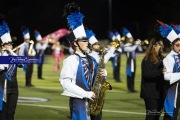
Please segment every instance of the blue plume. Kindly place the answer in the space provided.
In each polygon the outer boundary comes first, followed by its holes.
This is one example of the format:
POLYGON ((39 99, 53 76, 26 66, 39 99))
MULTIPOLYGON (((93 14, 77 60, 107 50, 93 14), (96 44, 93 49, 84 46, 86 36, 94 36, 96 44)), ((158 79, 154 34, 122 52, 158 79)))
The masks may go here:
POLYGON ((24 35, 28 33, 29 33, 29 29, 27 28, 23 30, 22 34, 24 35))
POLYGON ((34 37, 35 35, 35 38, 39 37, 37 36, 41 34, 39 32, 35 32, 34 37))
POLYGON ((170 26, 166 24, 163 25, 165 26, 160 25, 159 27, 159 31, 162 37, 167 37, 169 33, 170 33, 173 28, 170 26))
POLYGON ((174 27, 174 31, 178 34, 180 33, 180 25, 175 25, 174 27))
POLYGON ((114 35, 113 31, 112 33, 111 31, 108 36, 111 40, 112 39, 114 35))
POLYGON ((95 35, 92 30, 85 30, 87 38, 89 39, 93 36, 95 36, 95 35))
POLYGON ((124 28, 122 32, 123 36, 125 36, 129 33, 128 29, 124 28))
POLYGON ((10 30, 6 22, 4 20, 1 25, 0 23, 0 36, 4 35, 5 33, 10 32, 10 30))
POLYGON ((73 30, 82 25, 82 21, 84 17, 84 15, 79 12, 73 12, 75 13, 70 13, 72 14, 68 15, 67 19, 70 29, 72 29, 73 30))
POLYGON ((120 34, 118 32, 114 32, 115 37, 116 36, 120 34))

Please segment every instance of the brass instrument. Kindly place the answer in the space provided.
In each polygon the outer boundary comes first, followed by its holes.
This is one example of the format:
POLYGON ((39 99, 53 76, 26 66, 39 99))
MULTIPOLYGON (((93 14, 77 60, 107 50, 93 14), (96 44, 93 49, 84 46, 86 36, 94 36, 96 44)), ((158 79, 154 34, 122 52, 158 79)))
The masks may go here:
POLYGON ((143 45, 148 45, 149 43, 150 42, 146 39, 140 43, 143 45))
POLYGON ((100 76, 100 69, 104 69, 105 67, 104 58, 105 52, 105 48, 103 47, 101 47, 102 54, 99 62, 98 71, 96 76, 95 79, 92 89, 93 93, 94 92, 96 96, 96 98, 92 100, 90 100, 89 105, 90 114, 96 116, 100 113, 103 107, 106 93, 106 90, 111 90, 112 88, 109 82, 106 81, 106 77, 104 76, 100 76))
POLYGON ((35 51, 33 49, 34 41, 32 40, 31 39, 29 43, 31 43, 31 44, 28 51, 28 55, 33 56, 34 56, 35 52, 34 54, 35 51))
POLYGON ((141 43, 138 45, 148 45, 149 43, 150 42, 146 39, 143 41, 139 39, 138 38, 135 42, 134 40, 134 44, 141 43))
POLYGON ((52 39, 48 37, 46 40, 48 43, 52 42, 52 39))
POLYGON ((117 39, 113 40, 115 41, 110 42, 110 46, 114 46, 112 47, 116 48, 120 47, 120 41, 117 39))

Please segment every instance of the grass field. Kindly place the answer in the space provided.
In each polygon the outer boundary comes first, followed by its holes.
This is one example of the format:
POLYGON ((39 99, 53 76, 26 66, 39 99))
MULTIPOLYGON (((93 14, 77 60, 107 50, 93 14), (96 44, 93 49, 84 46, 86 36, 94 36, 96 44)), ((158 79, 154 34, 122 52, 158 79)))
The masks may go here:
MULTIPOLYGON (((52 57, 47 55, 46 58, 46 63, 43 67, 43 76, 46 80, 37 80, 37 65, 34 65, 34 70, 33 74, 32 83, 35 87, 28 87, 30 88, 25 87, 25 74, 22 69, 18 69, 18 73, 17 78, 18 76, 19 92, 19 97, 31 97, 46 98, 50 101, 44 102, 19 102, 17 107, 15 116, 15 120, 69 120, 69 101, 68 97, 62 96, 61 97, 62 89, 59 83, 59 76, 60 76, 59 72, 53 72, 53 61, 52 57)), ((114 90, 107 91, 104 108, 103 109, 103 116, 102 120, 144 120, 145 116, 145 108, 143 100, 139 98, 140 94, 141 71, 140 66, 143 54, 137 54, 137 70, 135 82, 135 89, 139 91, 136 93, 127 93, 126 81, 125 70, 125 64, 126 58, 123 53, 121 61, 121 78, 123 82, 118 83, 113 80, 111 63, 109 61, 106 66, 108 73, 108 80, 111 84, 114 90)))

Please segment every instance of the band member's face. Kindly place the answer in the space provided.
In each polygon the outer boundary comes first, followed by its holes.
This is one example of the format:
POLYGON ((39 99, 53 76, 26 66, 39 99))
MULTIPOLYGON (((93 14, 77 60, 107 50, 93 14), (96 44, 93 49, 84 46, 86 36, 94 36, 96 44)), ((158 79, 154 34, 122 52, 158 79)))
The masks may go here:
POLYGON ((174 43, 173 46, 174 51, 178 53, 180 52, 180 41, 178 41, 174 43))
POLYGON ((12 49, 12 44, 7 44, 3 45, 4 48, 7 49, 12 49))
POLYGON ((131 37, 130 39, 129 37, 129 42, 132 43, 133 43, 134 39, 131 37))
POLYGON ((155 48, 156 53, 162 53, 163 51, 164 46, 162 41, 160 41, 160 42, 156 44, 154 48, 155 48))
POLYGON ((30 41, 30 39, 25 39, 25 42, 29 43, 30 41))
POLYGON ((99 43, 95 43, 92 47, 93 47, 93 50, 98 51, 99 51, 100 47, 100 44, 99 43))
POLYGON ((78 43, 80 47, 83 51, 87 51, 88 49, 88 41, 86 40, 79 40, 78 43))

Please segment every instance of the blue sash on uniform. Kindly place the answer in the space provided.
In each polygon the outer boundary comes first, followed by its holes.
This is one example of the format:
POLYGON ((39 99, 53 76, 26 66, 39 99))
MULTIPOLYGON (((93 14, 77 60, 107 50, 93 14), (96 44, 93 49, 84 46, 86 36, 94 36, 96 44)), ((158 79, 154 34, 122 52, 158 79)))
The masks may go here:
MULTIPOLYGON (((79 57, 79 63, 77 72, 76 77, 76 85, 77 85, 87 91, 91 89, 92 81, 91 77, 89 73, 89 63, 88 65, 87 60, 88 59, 79 57)), ((73 97, 72 108, 73 106, 72 115, 72 120, 87 120, 87 119, 89 115, 88 113, 87 115, 88 110, 87 107, 88 109, 88 104, 85 103, 89 102, 84 99, 74 98, 73 97)))
POLYGON ((79 65, 80 69, 81 67, 82 69, 81 73, 82 71, 82 77, 81 75, 84 85, 85 85, 87 90, 91 90, 92 80, 91 71, 89 69, 89 64, 87 60, 87 58, 80 58, 79 61, 80 64, 79 65))
MULTIPOLYGON (((91 57, 91 58, 93 65, 93 71, 89 68, 89 64, 87 60, 87 58, 83 58, 78 55, 79 57, 79 63, 77 72, 76 77, 76 85, 77 85, 87 91, 90 91, 93 83, 93 80, 97 71, 97 63, 95 59, 91 57)), ((88 120, 90 116, 89 114, 88 107, 88 99, 85 99, 73 98, 72 105, 73 109, 72 110, 72 120, 88 120)))
POLYGON ((116 55, 112 57, 108 60, 111 60, 112 64, 112 67, 114 70, 117 65, 116 64, 117 59, 117 55, 116 55))
POLYGON ((23 71, 26 72, 26 68, 27 68, 26 64, 23 64, 23 71))
POLYGON ((28 56, 28 52, 29 46, 28 44, 25 44, 24 52, 24 56, 28 56))
POLYGON ((0 110, 2 110, 3 102, 4 88, 4 80, 5 82, 4 74, 1 74, 0 77, 0 110))
POLYGON ((44 63, 44 50, 39 50, 39 54, 40 62, 38 65, 39 67, 39 65, 44 63))
MULTIPOLYGON (((135 52, 129 52, 129 58, 126 59, 128 59, 126 69, 126 74, 131 77, 132 76, 131 65, 132 67, 131 62, 132 58, 134 61, 136 58, 135 52)), ((128 56, 127 55, 127 57, 128 57, 128 56)), ((134 62, 134 64, 135 64, 135 63, 134 62)))
POLYGON ((166 97, 164 103, 165 112, 170 116, 173 117, 174 110, 174 106, 175 98, 176 88, 177 84, 173 84, 168 90, 168 92, 166 97))
POLYGON ((16 64, 9 64, 9 68, 8 69, 4 71, 4 73, 7 79, 11 81, 12 79, 12 75, 13 75, 16 68, 16 64))
MULTIPOLYGON (((168 90, 167 96, 166 97, 164 103, 165 112, 170 116, 173 117, 174 111, 174 104, 176 104, 175 101, 175 97, 177 90, 176 92, 177 82, 173 84, 172 84, 168 90)), ((174 66, 173 73, 180 72, 180 60, 178 56, 179 55, 174 55, 175 65, 174 66)))

